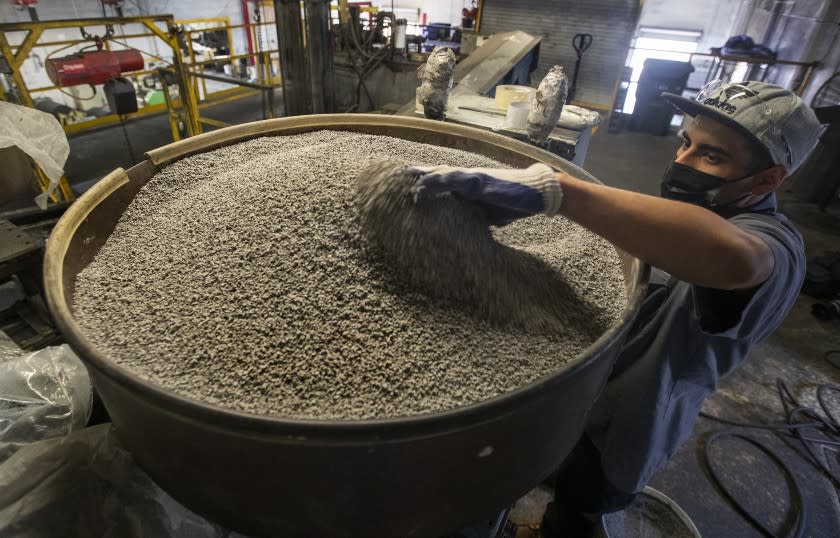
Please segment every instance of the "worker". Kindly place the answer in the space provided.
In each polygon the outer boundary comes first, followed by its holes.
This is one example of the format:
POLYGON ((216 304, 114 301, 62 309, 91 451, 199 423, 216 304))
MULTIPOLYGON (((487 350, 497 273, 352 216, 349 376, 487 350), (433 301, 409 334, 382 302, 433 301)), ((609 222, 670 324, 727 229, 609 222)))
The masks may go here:
POLYGON ((724 83, 716 81, 705 87, 694 100, 667 93, 662 96, 686 115, 681 144, 661 179, 661 197, 650 196, 577 179, 538 163, 526 169, 460 169, 445 167, 418 169, 417 196, 450 192, 483 206, 490 222, 499 225, 534 214, 563 215, 652 266, 648 292, 607 383, 590 412, 583 435, 558 472, 554 498, 543 518, 544 536, 589 536, 601 522, 601 515, 625 508, 689 436, 705 398, 716 388, 719 379, 737 368, 754 344, 766 338, 783 321, 798 296, 806 268, 803 239, 790 221, 778 211, 775 192, 787 177, 800 166, 817 143, 822 130, 814 112, 789 90, 760 82, 724 83))

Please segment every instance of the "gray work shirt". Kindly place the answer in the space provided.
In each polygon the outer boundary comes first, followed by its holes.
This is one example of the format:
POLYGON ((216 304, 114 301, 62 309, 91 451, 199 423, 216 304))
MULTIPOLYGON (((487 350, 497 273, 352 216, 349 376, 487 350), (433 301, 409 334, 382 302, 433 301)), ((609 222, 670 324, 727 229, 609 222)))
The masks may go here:
POLYGON ((630 493, 639 491, 689 436, 705 397, 716 388, 719 379, 735 369, 753 345, 767 337, 785 318, 799 294, 806 268, 803 239, 788 219, 777 212, 775 195, 771 194, 759 203, 734 215, 722 215, 735 225, 761 238, 771 248, 775 264, 770 278, 751 292, 712 290, 677 280, 655 269, 649 291, 626 344, 620 353, 611 377, 591 412, 586 431, 600 452, 606 478, 619 489, 630 493))

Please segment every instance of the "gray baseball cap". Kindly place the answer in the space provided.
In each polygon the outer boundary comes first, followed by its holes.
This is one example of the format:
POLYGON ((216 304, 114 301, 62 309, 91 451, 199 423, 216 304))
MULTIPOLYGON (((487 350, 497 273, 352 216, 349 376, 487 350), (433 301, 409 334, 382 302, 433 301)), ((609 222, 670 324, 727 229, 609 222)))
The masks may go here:
POLYGON ((823 130, 812 109, 791 91, 778 86, 756 81, 733 83, 714 81, 705 86, 695 99, 691 99, 665 92, 661 95, 673 105, 689 116, 704 115, 712 117, 765 147, 774 163, 784 165, 789 175, 802 164, 817 144, 823 130))

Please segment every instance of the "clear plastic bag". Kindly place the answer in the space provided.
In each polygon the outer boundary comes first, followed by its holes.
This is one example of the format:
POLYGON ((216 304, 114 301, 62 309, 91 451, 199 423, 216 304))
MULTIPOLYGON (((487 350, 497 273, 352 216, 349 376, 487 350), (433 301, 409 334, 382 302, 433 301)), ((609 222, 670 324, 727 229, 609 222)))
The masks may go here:
POLYGON ((243 536, 232 532, 193 513, 166 494, 136 464, 133 458, 115 436, 111 424, 102 424, 73 432, 67 436, 45 440, 25 446, 0 465, 0 536, 7 538, 34 538, 60 536, 96 536, 120 538, 170 537, 187 538, 233 538, 243 536))
POLYGON ((535 144, 540 145, 544 143, 557 124, 566 101, 568 82, 562 66, 554 65, 546 75, 541 82, 536 93, 532 99, 527 121, 527 132, 530 140, 535 144))
POLYGON ((48 347, 33 353, 23 353, 8 341, 0 342, 0 462, 17 446, 52 437, 62 436, 86 425, 91 413, 93 392, 89 375, 84 365, 67 345, 48 347))
POLYGON ((447 47, 436 46, 430 55, 425 66, 421 85, 418 89, 418 98, 424 109, 424 116, 429 119, 444 120, 450 90, 453 83, 456 59, 453 51, 447 47))
POLYGON ((47 199, 56 188, 63 173, 63 169, 69 154, 69 142, 61 125, 52 115, 35 109, 0 101, 0 148, 16 146, 34 160, 40 167, 49 179, 49 188, 34 199, 40 209, 46 209, 47 199))

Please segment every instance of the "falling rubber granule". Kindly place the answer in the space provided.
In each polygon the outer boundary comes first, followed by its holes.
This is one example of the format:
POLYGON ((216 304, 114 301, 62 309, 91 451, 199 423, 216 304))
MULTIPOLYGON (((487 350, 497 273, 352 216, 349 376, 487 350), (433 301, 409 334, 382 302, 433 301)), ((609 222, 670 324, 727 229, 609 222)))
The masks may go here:
MULTIPOLYGON (((87 337, 119 365, 176 394, 234 410, 290 418, 329 419, 385 418, 434 412, 478 402, 521 387, 566 365, 618 319, 627 301, 618 255, 609 243, 563 218, 532 217, 490 231, 496 248, 534 270, 507 284, 531 289, 532 282, 556 282, 553 294, 563 302, 525 300, 505 289, 494 304, 493 290, 472 288, 471 293, 440 293, 418 278, 415 267, 395 258, 370 238, 357 197, 361 171, 384 158, 398 165, 484 167, 504 166, 485 156, 388 137, 322 130, 301 135, 260 138, 185 158, 161 170, 141 189, 94 260, 77 276, 74 314, 87 337), (510 304, 522 306, 560 324, 538 322, 510 304)), ((484 276, 460 275, 473 282, 487 282, 484 276)), ((479 223, 481 214, 466 213, 479 223)))
POLYGON ((479 205, 446 194, 432 198, 417 198, 412 191, 419 176, 411 168, 386 160, 367 167, 359 174, 355 199, 358 213, 361 237, 367 239, 372 259, 381 258, 395 267, 399 279, 440 300, 451 300, 470 313, 499 327, 513 325, 525 330, 554 332, 561 334, 591 330, 592 340, 600 334, 590 320, 598 315, 597 310, 577 299, 574 289, 553 269, 530 253, 504 245, 495 239, 479 205))

